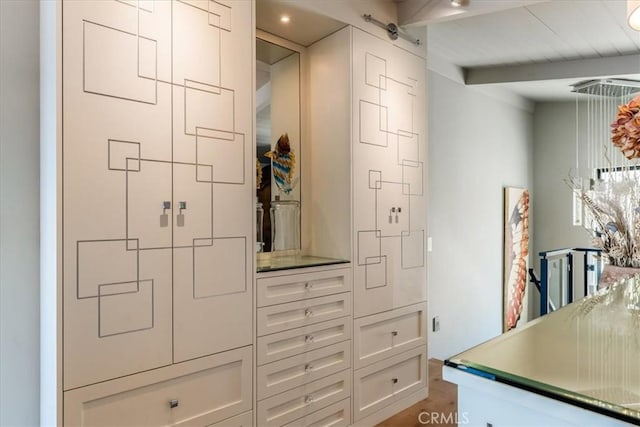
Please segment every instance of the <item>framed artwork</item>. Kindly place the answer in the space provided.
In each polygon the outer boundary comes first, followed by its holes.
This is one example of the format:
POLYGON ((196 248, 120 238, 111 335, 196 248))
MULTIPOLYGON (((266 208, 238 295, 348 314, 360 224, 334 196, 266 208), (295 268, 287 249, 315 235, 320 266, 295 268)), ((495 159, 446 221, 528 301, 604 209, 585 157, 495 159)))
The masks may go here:
POLYGON ((529 214, 530 210, 529 193, 525 188, 504 187, 504 266, 503 289, 503 333, 516 327, 522 313, 527 283, 529 240, 529 214))

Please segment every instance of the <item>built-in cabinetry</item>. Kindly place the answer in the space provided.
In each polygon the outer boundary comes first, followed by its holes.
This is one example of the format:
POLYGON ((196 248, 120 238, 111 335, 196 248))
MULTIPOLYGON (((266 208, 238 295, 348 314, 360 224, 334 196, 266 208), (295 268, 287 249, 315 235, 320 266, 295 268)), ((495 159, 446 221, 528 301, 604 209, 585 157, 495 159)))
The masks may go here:
POLYGON ((55 393, 42 398, 57 401, 57 419, 43 419, 43 423, 73 425, 209 425, 253 410, 253 286, 254 254, 252 122, 252 55, 255 30, 252 1, 58 1, 47 9, 51 26, 45 29, 58 45, 48 56, 57 66, 56 97, 46 107, 55 112, 57 135, 58 186, 55 196, 58 215, 59 321, 55 353, 59 354, 55 393))
POLYGON ((309 46, 310 78, 310 128, 314 167, 312 183, 313 198, 331 202, 315 204, 313 224, 318 231, 328 226, 327 237, 316 244, 317 251, 328 255, 342 247, 350 247, 353 270, 353 423, 369 426, 388 417, 395 411, 426 397, 426 191, 426 128, 426 66, 424 58, 357 28, 347 27, 309 46), (339 212, 351 205, 351 215, 345 217, 339 212), (345 241, 342 230, 350 230, 351 240, 345 241))
POLYGON ((54 44, 43 47, 43 117, 45 177, 57 183, 44 192, 46 206, 58 215, 55 229, 44 229, 44 280, 56 289, 51 301, 44 299, 43 340, 44 365, 42 402, 56 402, 56 409, 43 411, 43 423, 63 425, 341 426, 372 425, 426 396, 425 143, 425 58, 350 25, 308 46, 303 62, 302 182, 304 254, 334 259, 305 258, 313 266, 291 269, 271 263, 271 271, 255 273, 254 83, 255 1, 194 0, 158 1, 108 0, 97 2, 59 1, 43 5, 43 40, 54 44))
POLYGON ((256 280, 257 300, 256 390, 257 400, 257 426, 310 425, 348 426, 351 422, 351 372, 352 354, 352 270, 349 264, 259 273, 256 280))

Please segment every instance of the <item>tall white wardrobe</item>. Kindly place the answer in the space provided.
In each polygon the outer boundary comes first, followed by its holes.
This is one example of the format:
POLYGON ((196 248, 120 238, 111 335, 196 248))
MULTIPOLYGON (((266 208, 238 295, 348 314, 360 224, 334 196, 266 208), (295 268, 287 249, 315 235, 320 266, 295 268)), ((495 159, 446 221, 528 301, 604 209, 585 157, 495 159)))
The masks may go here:
POLYGON ((311 255, 348 259, 343 264, 255 274, 255 149, 254 136, 255 0, 137 0, 57 1, 42 4, 42 104, 43 244, 42 419, 44 424, 96 426, 137 425, 241 426, 264 425, 372 425, 426 396, 426 65, 423 57, 351 25, 307 47, 308 65, 305 78, 308 157, 300 160, 306 167, 308 225, 311 255))

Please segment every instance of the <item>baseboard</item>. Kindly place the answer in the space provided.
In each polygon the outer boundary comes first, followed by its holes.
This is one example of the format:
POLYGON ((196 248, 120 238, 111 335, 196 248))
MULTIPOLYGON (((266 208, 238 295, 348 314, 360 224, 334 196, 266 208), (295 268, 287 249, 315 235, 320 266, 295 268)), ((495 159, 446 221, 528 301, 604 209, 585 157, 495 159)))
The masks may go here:
POLYGON ((405 398, 391 404, 368 416, 351 425, 355 427, 372 427, 420 401, 426 399, 428 396, 428 388, 426 387, 421 389, 405 398))

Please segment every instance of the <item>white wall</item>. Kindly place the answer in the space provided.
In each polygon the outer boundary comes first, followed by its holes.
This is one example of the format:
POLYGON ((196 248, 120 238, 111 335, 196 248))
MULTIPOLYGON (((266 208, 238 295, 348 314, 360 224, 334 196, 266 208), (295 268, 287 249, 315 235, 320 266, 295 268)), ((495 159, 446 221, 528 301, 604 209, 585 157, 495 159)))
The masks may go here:
MULTIPOLYGON (((565 182, 573 168, 575 174, 576 160, 576 104, 572 101, 567 102, 536 103, 534 118, 534 192, 536 196, 536 202, 533 206, 534 227, 536 231, 534 242, 535 258, 535 267, 539 274, 538 252, 542 251, 562 248, 591 246, 589 234, 581 227, 572 226, 572 192, 565 182)), ((581 117, 580 123, 585 123, 586 117, 581 117)))
MULTIPOLYGON (((538 252, 564 248, 592 246, 590 234, 581 226, 573 226, 572 192, 565 182, 571 174, 576 174, 576 101, 550 102, 536 104, 534 119, 534 190, 537 202, 533 205, 535 234, 534 239, 533 265, 539 276, 541 272, 538 252)), ((583 294, 583 260, 579 253, 574 259, 574 298, 580 298, 583 294)), ((586 107, 580 108, 579 129, 581 141, 586 141, 586 107)), ((556 280, 552 280, 550 286, 550 297, 557 307, 560 303, 560 291, 556 280)), ((539 296, 537 292, 531 302, 535 307, 535 314, 539 313, 539 296)), ((586 163, 585 150, 580 150, 582 166, 586 163)), ((550 274, 558 276, 553 263, 550 266, 550 274)), ((588 179, 589 173, 583 170, 581 174, 584 179, 588 179)))
MULTIPOLYGON (((428 293, 429 317, 440 316, 440 332, 429 332, 429 357, 444 359, 500 334, 502 330, 503 226, 503 186, 518 186, 533 190, 533 116, 531 111, 501 99, 485 90, 470 88, 430 71, 428 84, 429 92, 428 118, 429 130, 429 233, 433 240, 433 251, 429 254, 428 271, 428 293)), ((531 191, 531 202, 535 207, 536 199, 531 191)))
POLYGON ((39 193, 39 5, 37 1, 4 1, 0 2, 0 250, 0 426, 39 425, 39 193))

